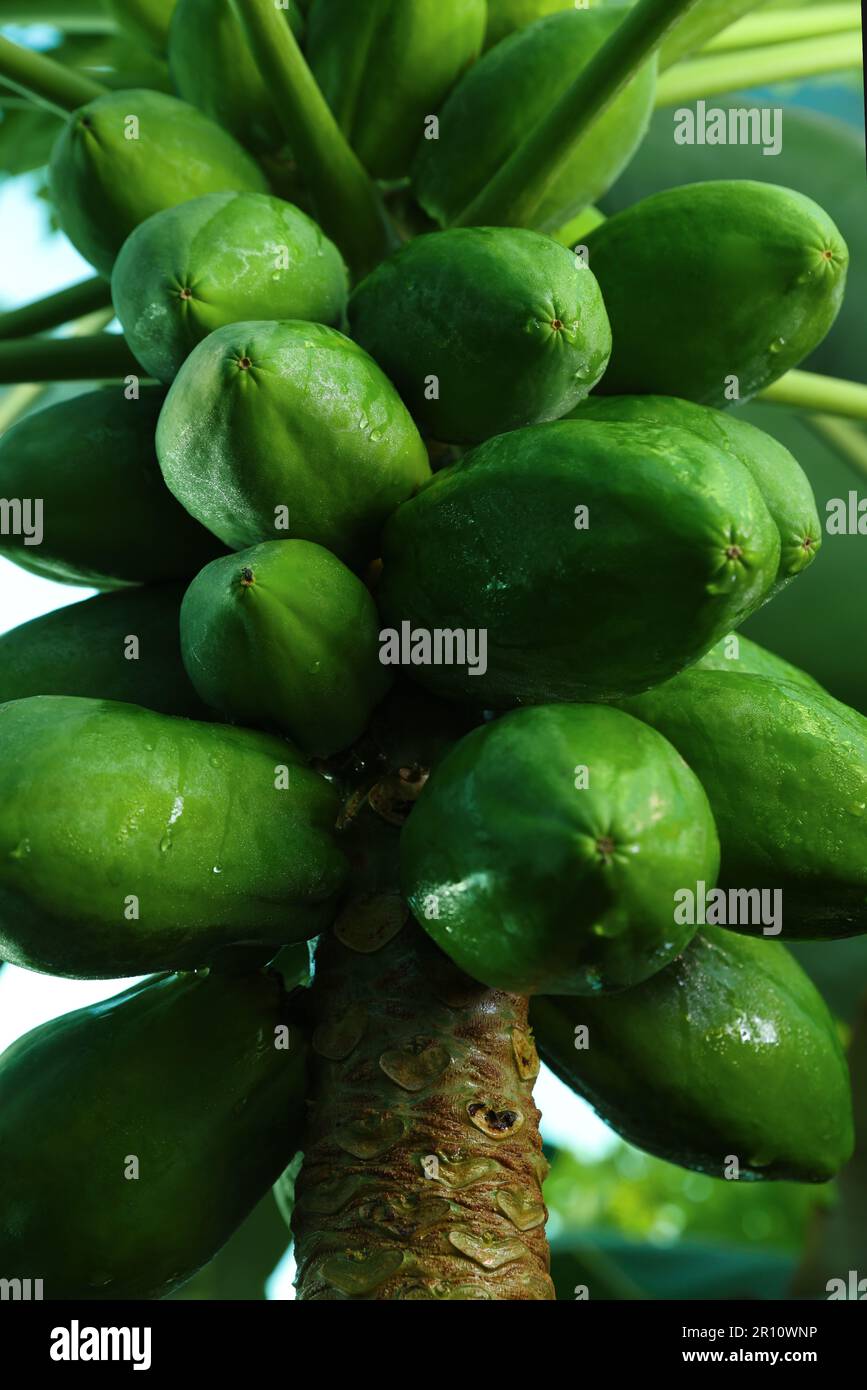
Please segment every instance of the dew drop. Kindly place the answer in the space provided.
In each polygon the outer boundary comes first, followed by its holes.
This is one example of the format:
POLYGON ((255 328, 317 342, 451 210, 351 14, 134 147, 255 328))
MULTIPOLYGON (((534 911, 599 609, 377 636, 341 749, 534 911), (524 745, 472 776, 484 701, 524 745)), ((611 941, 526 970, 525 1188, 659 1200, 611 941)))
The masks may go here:
POLYGON ((221 865, 214 865, 212 871, 216 875, 221 874, 223 871, 221 865))

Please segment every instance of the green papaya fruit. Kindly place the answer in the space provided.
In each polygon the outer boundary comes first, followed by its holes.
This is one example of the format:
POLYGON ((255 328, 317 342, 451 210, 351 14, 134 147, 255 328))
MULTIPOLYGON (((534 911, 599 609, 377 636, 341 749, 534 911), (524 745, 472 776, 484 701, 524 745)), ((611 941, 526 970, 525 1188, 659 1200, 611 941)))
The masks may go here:
POLYGON ((710 650, 696 663, 695 670, 725 671, 760 676, 775 681, 804 686, 815 693, 829 694, 811 675, 740 634, 730 633, 710 650))
POLYGON ((121 248, 112 277, 112 299, 130 347, 145 370, 160 381, 171 382, 192 349, 215 329, 239 321, 278 319, 309 320, 338 327, 343 321, 348 293, 348 274, 338 249, 311 219, 289 203, 261 194, 216 193, 161 211, 137 227, 121 248))
POLYGON ((155 431, 165 395, 159 388, 142 387, 138 399, 128 399, 121 387, 108 387, 65 400, 26 416, 0 436, 0 495, 19 501, 22 525, 0 536, 0 554, 26 569, 55 581, 106 589, 189 576, 222 550, 218 543, 176 502, 162 480, 156 456, 155 431))
POLYGON ((49 172, 50 193, 62 228, 77 250, 103 275, 110 276, 116 255, 131 231, 153 213, 211 192, 228 191, 267 192, 266 178, 254 161, 229 134, 192 106, 164 93, 143 89, 108 93, 73 112, 53 147, 49 172))
MULTIPOLYGON (((412 167, 413 190, 425 211, 443 226, 453 223, 541 122, 622 21, 622 11, 595 9, 556 13, 525 28, 490 50, 459 82, 439 113, 436 139, 427 130, 419 145, 412 167)), ((549 231, 564 224, 593 202, 614 182, 641 142, 652 114, 657 60, 653 59, 627 84, 591 131, 571 149, 551 180, 533 223, 539 231, 549 231)))
POLYGON ((715 883, 720 850, 708 801, 697 778, 667 742, 619 711, 599 706, 554 705, 514 711, 465 736, 432 775, 402 832, 400 852, 402 887, 417 920, 462 970, 489 986, 518 993, 588 994, 631 987, 662 968, 689 943, 696 927, 674 923, 674 891, 701 880, 715 883))
POLYGON ((78 696, 133 703, 163 713, 199 719, 217 718, 200 700, 185 671, 181 657, 179 619, 183 585, 157 585, 122 590, 81 601, 34 619, 0 636, 0 703, 40 695, 78 696))
POLYGON ((851 1155, 853 1146, 852 1102, 847 1064, 832 1019, 821 996, 784 946, 704 927, 680 957, 646 982, 617 996, 591 999, 541 998, 532 1000, 530 1018, 542 1059, 629 1142, 668 1161, 719 1177, 732 1177, 735 1158, 740 1179, 789 1179, 808 1183, 829 1181, 851 1155))
MULTIPOLYGON (((249 48, 243 25, 232 0, 177 0, 168 37, 169 68, 178 94, 227 130, 243 145, 257 154, 276 153, 285 143, 273 100, 249 48)), ((297 4, 290 0, 279 8, 295 35, 303 33, 304 22, 297 4)))
POLYGON ((778 574, 779 535, 751 475, 698 436, 674 429, 656 430, 612 423, 566 421, 532 427, 492 439, 441 472, 390 519, 383 536, 383 574, 376 593, 387 637, 407 665, 407 674, 435 692, 490 708, 558 700, 608 700, 658 683, 694 661, 761 603, 778 574))
POLYGON ((260 973, 238 977, 194 974, 162 976, 138 984, 111 999, 52 1020, 12 1043, 0 1060, 0 1264, 20 1277, 42 1279, 45 1299, 157 1299, 167 1296, 212 1258, 284 1169, 300 1143, 305 1107, 306 1040, 292 1021, 278 977, 260 973))
POLYGON ((409 414, 391 383, 366 352, 334 329, 300 321, 238 323, 218 329, 191 352, 172 385, 157 428, 157 451, 167 484, 189 512, 235 550, 270 539, 306 539, 329 548, 349 564, 376 559, 379 531, 393 509, 431 475, 427 453, 409 414), (190 421, 204 422, 204 428, 190 429, 190 421))
MULTIPOLYGON (((624 701, 621 707, 656 728, 676 747, 700 779, 708 795, 719 831, 721 850, 720 889, 779 892, 779 914, 783 938, 839 938, 867 932, 867 719, 827 695, 806 686, 734 671, 691 670, 654 689, 624 701)), ((765 922, 725 922, 711 904, 706 912, 709 923, 762 934, 765 922)), ((728 898, 724 910, 732 916, 728 898)))
POLYGON ((457 79, 475 61, 481 49, 486 23, 486 0, 383 0, 361 5, 358 0, 315 0, 310 12, 306 44, 307 62, 345 135, 372 177, 392 180, 406 175, 426 118, 436 111, 457 79))
POLYGON ((604 394, 663 394, 721 407, 749 399, 797 365, 821 342, 834 322, 843 299, 848 261, 847 247, 833 222, 814 201, 790 189, 750 180, 720 180, 681 186, 660 192, 611 217, 586 236, 589 261, 599 281, 612 324, 615 348, 600 391, 604 394))
POLYGON ((487 0, 488 15, 484 46, 486 50, 518 30, 524 28, 540 19, 552 14, 577 8, 572 0, 487 0))
POLYGON ((641 395, 637 396, 597 396, 580 405, 569 417, 620 421, 632 424, 682 428, 697 434, 737 461, 751 473, 780 532, 781 554, 777 590, 812 564, 822 544, 822 526, 809 480, 791 453, 773 437, 731 414, 670 396, 641 395))
POLYGON ((181 644, 188 676, 204 701, 241 723, 267 724, 285 733, 307 754, 327 757, 347 747, 362 734, 372 710, 387 693, 391 679, 379 659, 379 624, 375 602, 366 586, 330 552, 305 540, 267 542, 210 563, 191 583, 181 609, 181 644))
POLYGON ((163 969, 201 966, 221 946, 250 941, 280 945, 315 936, 331 919, 346 867, 333 832, 338 810, 337 794, 322 777, 307 768, 290 743, 252 731, 174 718, 122 703, 47 695, 0 705, 0 955, 13 963, 52 974, 77 978, 119 978, 163 969))
POLYGON ((160 51, 164 51, 176 0, 107 0, 108 7, 120 28, 128 32, 132 37, 144 41, 160 51))
POLYGON ((398 388, 414 416, 433 437, 446 442, 477 442, 517 427, 562 416, 588 393, 602 376, 611 353, 610 327, 599 287, 582 260, 547 237, 519 228, 461 228, 416 238, 374 270, 355 290, 350 303, 350 327, 354 338, 371 354, 398 388))

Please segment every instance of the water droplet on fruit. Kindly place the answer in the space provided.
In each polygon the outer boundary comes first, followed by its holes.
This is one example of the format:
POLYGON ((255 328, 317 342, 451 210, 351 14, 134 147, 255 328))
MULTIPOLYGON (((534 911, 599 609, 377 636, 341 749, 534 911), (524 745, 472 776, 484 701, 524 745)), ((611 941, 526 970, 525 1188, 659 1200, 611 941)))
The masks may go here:
POLYGON ((221 874, 223 871, 222 866, 218 865, 214 865, 212 871, 216 875, 221 874))
POLYGON ((161 853, 165 853, 172 847, 172 839, 170 833, 166 832, 161 839, 159 843, 159 849, 161 853))
POLYGON ((778 338, 769 345, 769 351, 773 354, 778 354, 786 346, 786 340, 783 338, 778 338))
POLYGON ((369 439, 371 443, 377 443, 381 441, 383 437, 383 431, 376 429, 372 429, 369 435, 369 439))
POLYGON ((10 853, 9 857, 18 860, 22 859, 29 855, 31 851, 31 844, 29 838, 25 837, 19 843, 10 853))

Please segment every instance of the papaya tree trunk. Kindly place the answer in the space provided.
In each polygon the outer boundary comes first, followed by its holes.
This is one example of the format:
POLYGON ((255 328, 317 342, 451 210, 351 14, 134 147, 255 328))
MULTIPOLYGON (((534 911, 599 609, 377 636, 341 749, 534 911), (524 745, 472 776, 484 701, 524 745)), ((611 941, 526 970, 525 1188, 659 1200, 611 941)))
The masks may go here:
POLYGON ((374 811, 362 812, 364 844, 355 863, 368 890, 351 900, 320 947, 310 996, 315 1078, 294 1215, 299 1298, 307 1300, 553 1300, 541 1184, 546 1170, 532 1090, 539 1063, 527 1022, 527 999, 483 988, 456 969, 411 918, 396 889, 398 832, 391 826, 373 826, 374 811))

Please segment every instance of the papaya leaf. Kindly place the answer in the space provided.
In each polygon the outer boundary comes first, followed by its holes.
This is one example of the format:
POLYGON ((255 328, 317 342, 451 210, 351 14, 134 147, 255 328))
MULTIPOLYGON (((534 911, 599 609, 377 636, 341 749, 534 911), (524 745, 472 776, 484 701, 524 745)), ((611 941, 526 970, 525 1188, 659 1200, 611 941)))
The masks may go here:
POLYGON ((773 1251, 730 1248, 720 1245, 685 1242, 671 1247, 642 1244, 609 1237, 578 1241, 552 1240, 551 1265, 558 1300, 577 1299, 576 1289, 586 1286, 591 1301, 643 1297, 657 1300, 784 1299, 795 1264, 793 1255, 773 1251), (624 1291, 630 1288, 641 1290, 638 1294, 624 1291))
POLYGON ((32 106, 21 107, 8 105, 5 98, 0 97, 0 177, 13 177, 44 166, 47 162, 54 142, 62 127, 60 116, 43 108, 32 106))
MULTIPOLYGON (((123 36, 67 35, 50 54, 54 60, 83 73, 108 87, 117 89, 150 88, 168 92, 172 90, 166 64, 154 54, 123 36)), ((7 88, 0 93, 0 176, 12 177, 47 165, 54 142, 62 128, 62 119, 58 114, 24 100, 7 88)))

